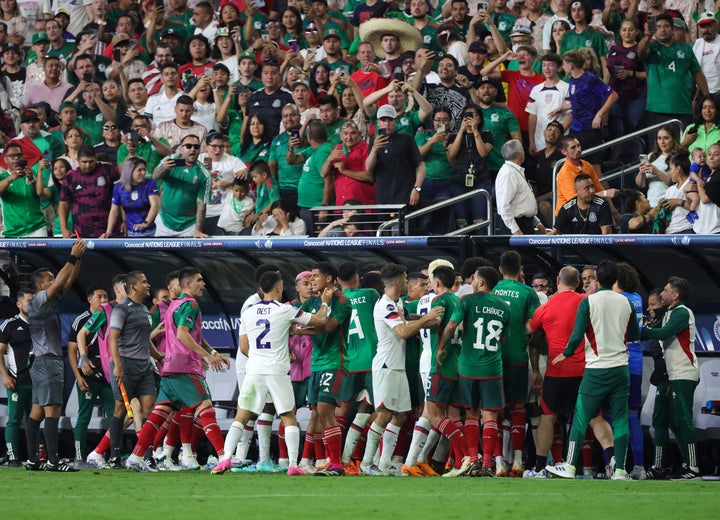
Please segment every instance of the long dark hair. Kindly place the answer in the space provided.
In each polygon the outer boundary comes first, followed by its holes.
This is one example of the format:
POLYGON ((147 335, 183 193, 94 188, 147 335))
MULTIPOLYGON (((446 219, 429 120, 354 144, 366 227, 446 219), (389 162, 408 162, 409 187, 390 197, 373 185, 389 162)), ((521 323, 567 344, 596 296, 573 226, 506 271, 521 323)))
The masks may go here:
POLYGON ((285 34, 290 34, 296 38, 300 38, 303 34, 303 30, 302 15, 295 7, 291 6, 287 6, 283 11, 280 17, 281 26, 285 34), (285 11, 290 11, 296 18, 296 25, 292 28, 292 32, 289 32, 282 23, 282 15, 284 15, 285 11))
POLYGON ((716 114, 714 124, 720 128, 720 100, 717 95, 712 94, 708 94, 703 96, 696 105, 694 113, 694 119, 693 124, 700 126, 700 125, 704 125, 705 122, 702 115, 702 107, 705 101, 709 100, 713 103, 716 109, 716 114))
POLYGON ((309 81, 310 87, 311 92, 317 96, 318 94, 318 89, 322 87, 325 92, 330 85, 330 80, 329 76, 331 71, 329 64, 325 62, 316 62, 311 69, 309 81), (326 85, 321 86, 317 84, 316 77, 316 70, 321 67, 328 71, 328 81, 326 85))
POLYGON ((264 118, 258 114, 254 114, 248 119, 248 123, 246 126, 241 139, 241 153, 244 153, 253 143, 253 139, 250 130, 250 125, 253 119, 257 119, 263 126, 263 135, 261 139, 261 144, 269 144, 271 140, 268 124, 264 118))

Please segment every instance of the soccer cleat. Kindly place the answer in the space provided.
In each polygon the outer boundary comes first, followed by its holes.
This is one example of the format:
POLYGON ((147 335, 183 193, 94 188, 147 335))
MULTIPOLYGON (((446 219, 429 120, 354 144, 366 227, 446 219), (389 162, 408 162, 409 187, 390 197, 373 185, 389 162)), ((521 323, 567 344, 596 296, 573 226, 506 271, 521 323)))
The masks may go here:
POLYGON ((42 460, 35 461, 29 460, 25 462, 25 467, 27 471, 44 471, 46 463, 46 461, 42 460))
POLYGON ((279 459, 277 464, 276 465, 276 469, 277 467, 278 471, 284 473, 285 471, 286 473, 289 468, 289 460, 287 459, 279 459))
POLYGON ((314 476, 323 477, 342 476, 345 474, 343 466, 339 464, 329 464, 325 469, 319 470, 314 473, 314 476))
POLYGON ((671 480, 676 481, 701 481, 702 479, 701 474, 688 467, 684 465, 681 470, 679 474, 672 477, 671 476, 671 480))
POLYGON ((525 470, 523 473, 523 478, 534 479, 546 479, 547 477, 547 472, 544 468, 539 471, 535 471, 534 469, 528 469, 530 470, 525 470))
POLYGON ((416 466, 422 473, 425 476, 433 477, 440 476, 440 474, 436 472, 430 464, 423 462, 417 461, 416 466))
POLYGON ((270 460, 259 462, 256 465, 257 472, 264 473, 275 473, 279 472, 277 466, 270 460))
POLYGON ((308 475, 313 474, 317 471, 315 467, 312 463, 301 463, 297 466, 301 469, 308 475))
POLYGON ((503 462, 503 463, 498 464, 495 471, 495 476, 501 478, 507 477, 508 475, 507 465, 503 462))
POLYGON ((574 466, 566 462, 552 466, 546 466, 547 472, 555 476, 563 478, 574 479, 575 477, 575 466, 574 466))
POLYGON ((522 464, 518 463, 514 463, 510 471, 510 476, 514 478, 521 478, 523 477, 524 469, 522 464))
POLYGON ((475 460, 475 461, 471 463, 470 467, 467 472, 466 475, 470 477, 480 477, 482 474, 482 461, 480 460, 475 460))
POLYGON ((608 479, 612 479, 612 477, 615 471, 616 465, 616 461, 615 456, 611 456, 609 463, 606 466, 605 478, 608 479))
POLYGON ((401 471, 404 475, 412 477, 423 477, 424 475, 421 469, 417 466, 411 466, 403 465, 401 469, 401 471))
POLYGON ((658 468, 652 465, 646 472, 647 478, 651 480, 669 480, 669 473, 668 469, 664 468, 658 468))
POLYGON ((205 465, 203 467, 204 470, 211 470, 215 468, 218 463, 218 458, 213 455, 210 455, 207 460, 205 465))
POLYGON ((20 461, 16 459, 11 459, 7 461, 7 466, 10 467, 21 467, 22 465, 21 461, 20 461))
POLYGON ((630 473, 631 478, 634 480, 645 480, 648 478, 647 473, 643 466, 635 465, 633 469, 630 473))
POLYGON ((287 468, 287 475, 290 476, 304 476, 308 474, 303 470, 303 469, 298 466, 292 466, 287 468))
POLYGON ((480 476, 493 477, 493 478, 497 477, 497 476, 496 472, 491 468, 493 467, 482 467, 480 471, 480 476))
POLYGON ((379 469, 381 470, 382 475, 387 476, 404 476, 402 472, 401 473, 401 469, 396 466, 391 464, 388 467, 379 469))
POLYGON ((45 466, 45 471, 54 472, 77 472, 78 470, 70 463, 64 460, 60 460, 57 464, 53 464, 48 461, 45 466))
POLYGON ((110 459, 109 458, 108 465, 109 465, 111 469, 117 469, 117 470, 125 468, 120 457, 114 457, 110 459))
POLYGON ((438 476, 443 474, 445 471, 445 465, 443 462, 437 461, 433 459, 432 461, 431 459, 430 465, 435 472, 438 476))
POLYGON ((619 469, 615 469, 612 475, 611 480, 631 481, 633 480, 626 470, 618 468, 619 469))
POLYGON ((373 464, 371 465, 365 465, 361 463, 360 468, 360 474, 368 476, 382 476, 382 473, 377 466, 373 464))
POLYGON ((446 477, 452 478, 461 476, 465 474, 470 468, 472 464, 471 458, 472 457, 468 456, 463 457, 460 467, 453 468, 448 472, 441 476, 446 477))
POLYGON ((107 462, 102 455, 92 450, 88 455, 86 459, 87 466, 93 467, 99 469, 110 469, 111 467, 107 462))
POLYGON ((182 469, 192 471, 199 470, 201 467, 198 462, 196 457, 193 453, 188 456, 183 456, 182 460, 180 465, 182 469))
POLYGON ((583 470, 583 477, 581 477, 585 480, 593 480, 595 477, 595 475, 592 468, 588 467, 584 467, 583 470))
POLYGON ((151 473, 158 472, 157 469, 152 468, 146 460, 132 454, 126 461, 126 468, 133 471, 151 473))
POLYGON ((318 461, 316 461, 316 471, 321 471, 327 469, 330 465, 329 459, 324 459, 324 462, 318 461))
POLYGON ((358 463, 351 461, 344 465, 345 476, 356 476, 360 475, 358 463))
POLYGON ((170 457, 165 457, 167 458, 162 459, 157 462, 157 469, 160 471, 171 471, 175 472, 178 471, 182 471, 182 468, 176 464, 170 457))
POLYGON ((224 473, 232 468, 232 464, 231 459, 227 458, 229 459, 224 459, 218 462, 216 466, 211 470, 211 475, 220 475, 224 473))

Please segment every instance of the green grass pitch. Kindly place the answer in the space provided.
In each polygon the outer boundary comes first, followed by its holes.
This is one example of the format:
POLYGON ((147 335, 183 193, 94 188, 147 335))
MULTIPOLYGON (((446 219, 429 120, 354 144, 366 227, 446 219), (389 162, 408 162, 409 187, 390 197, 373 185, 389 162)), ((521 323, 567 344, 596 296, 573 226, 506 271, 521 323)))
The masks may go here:
POLYGON ((86 470, 71 474, 59 474, 28 472, 21 468, 0 468, 1 506, 2 518, 13 519, 45 518, 66 519, 166 519, 189 518, 214 520, 256 518, 294 520, 308 518, 336 519, 405 518, 423 519, 536 518, 600 518, 610 520, 625 518, 710 518, 717 514, 717 501, 720 496, 720 482, 636 482, 499 479, 485 478, 438 478, 356 477, 330 478, 235 474, 212 476, 207 471, 197 472, 139 474, 128 471, 86 470))

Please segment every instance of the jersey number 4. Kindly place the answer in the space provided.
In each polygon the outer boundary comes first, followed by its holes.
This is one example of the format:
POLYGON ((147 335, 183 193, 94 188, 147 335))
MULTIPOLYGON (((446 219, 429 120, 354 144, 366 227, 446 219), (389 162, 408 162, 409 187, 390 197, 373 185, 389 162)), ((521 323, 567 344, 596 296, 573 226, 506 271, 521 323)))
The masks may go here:
POLYGON ((489 320, 485 325, 485 318, 480 317, 472 324, 476 330, 476 337, 473 346, 474 349, 482 349, 493 352, 498 351, 503 328, 503 323, 497 320, 489 320))

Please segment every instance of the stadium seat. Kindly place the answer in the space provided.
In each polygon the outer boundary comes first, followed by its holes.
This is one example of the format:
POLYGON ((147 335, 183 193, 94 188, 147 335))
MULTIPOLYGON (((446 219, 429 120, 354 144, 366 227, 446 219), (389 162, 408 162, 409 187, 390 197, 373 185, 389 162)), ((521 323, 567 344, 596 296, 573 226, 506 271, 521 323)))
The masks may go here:
MULTIPOLYGON (((720 400, 720 359, 711 359, 705 358, 700 360, 700 381, 695 393, 694 409, 704 407, 709 400, 720 400)), ((720 439, 720 416, 709 414, 698 413, 695 418, 698 429, 703 430, 709 439, 720 439)))

